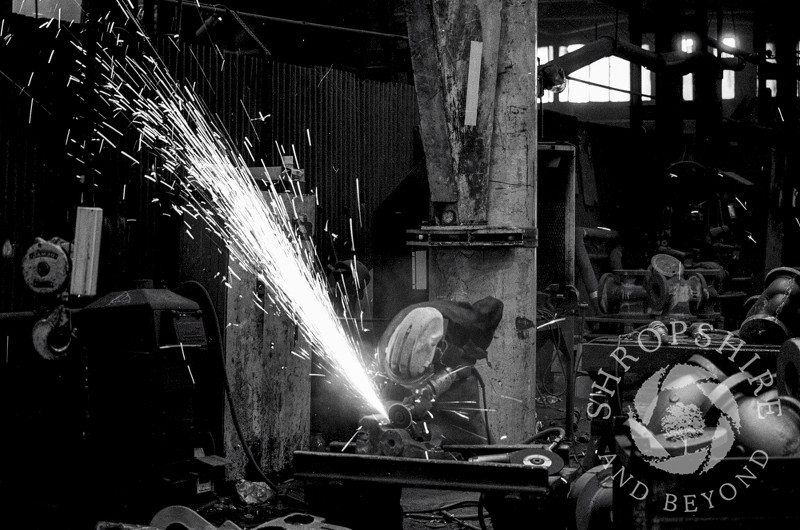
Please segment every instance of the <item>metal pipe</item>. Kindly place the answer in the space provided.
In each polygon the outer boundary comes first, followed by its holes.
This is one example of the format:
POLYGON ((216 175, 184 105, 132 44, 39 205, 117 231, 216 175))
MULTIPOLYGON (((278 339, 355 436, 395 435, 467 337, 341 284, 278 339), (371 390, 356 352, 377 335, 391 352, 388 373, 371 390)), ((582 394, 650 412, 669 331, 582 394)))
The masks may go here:
POLYGON ((611 240, 618 239, 622 236, 618 231, 614 230, 610 230, 598 228, 588 227, 577 227, 577 229, 585 238, 596 239, 604 239, 611 240))
POLYGON ((605 57, 617 56, 655 72, 666 71, 675 74, 684 74, 708 69, 710 67, 722 70, 741 70, 746 65, 740 57, 720 58, 705 52, 689 54, 681 52, 657 53, 629 43, 621 42, 609 36, 604 36, 593 42, 589 43, 574 51, 554 59, 540 66, 538 72, 542 89, 559 91, 568 75, 605 57))
MULTIPOLYGON (((316 23, 305 21, 289 19, 233 10, 230 10, 235 12, 244 17, 260 20, 289 24, 298 25, 306 27, 353 33, 369 35, 397 39, 408 39, 407 35, 396 34, 353 28, 316 23)), ((199 3, 194 4, 201 10, 221 14, 225 14, 229 12, 228 8, 220 7, 213 5, 199 3)), ((179 0, 161 0, 161 2, 167 4, 178 5, 179 0)))
POLYGON ((589 300, 593 307, 597 309, 598 299, 598 281, 586 248, 584 240, 584 232, 581 230, 576 230, 575 252, 578 268, 589 296, 589 300))

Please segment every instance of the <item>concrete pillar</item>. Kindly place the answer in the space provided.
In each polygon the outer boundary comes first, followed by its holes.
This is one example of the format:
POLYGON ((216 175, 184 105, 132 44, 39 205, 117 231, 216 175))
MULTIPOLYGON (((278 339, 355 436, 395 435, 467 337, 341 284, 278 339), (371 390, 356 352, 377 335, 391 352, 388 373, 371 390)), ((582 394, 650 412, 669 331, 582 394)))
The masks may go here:
MULTIPOLYGON (((410 0, 408 15, 409 33, 421 119, 421 127, 434 211, 443 204, 454 203, 460 226, 535 227, 537 137, 536 110, 536 36, 537 6, 534 0, 493 2, 489 0, 464 0, 457 2, 410 0), (483 48, 476 127, 463 125, 471 41, 481 41, 483 48)), ((489 351, 489 365, 481 361, 477 366, 486 380, 490 425, 498 443, 517 443, 535 432, 535 380, 536 248, 505 248, 433 247, 430 253, 430 298, 474 302, 490 294, 504 301, 504 316, 489 351)))

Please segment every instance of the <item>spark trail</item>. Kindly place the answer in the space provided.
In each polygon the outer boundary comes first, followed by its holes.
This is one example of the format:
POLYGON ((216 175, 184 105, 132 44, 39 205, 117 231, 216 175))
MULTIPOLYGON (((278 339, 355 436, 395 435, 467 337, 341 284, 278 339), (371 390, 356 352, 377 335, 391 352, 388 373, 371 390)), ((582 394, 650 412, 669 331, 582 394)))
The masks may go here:
MULTIPOLYGON (((224 241, 233 260, 265 284, 269 300, 291 317, 333 376, 339 377, 372 409, 385 416, 385 411, 375 386, 361 359, 356 341, 341 325, 329 296, 324 278, 315 268, 313 254, 296 235, 288 212, 275 187, 271 185, 269 201, 262 194, 248 169, 248 165, 221 124, 189 87, 175 80, 149 42, 142 27, 124 5, 120 4, 130 23, 136 26, 137 38, 147 51, 138 56, 129 49, 123 55, 118 48, 99 48, 96 62, 103 80, 99 89, 100 96, 109 104, 114 115, 123 114, 140 136, 137 144, 146 147, 161 159, 162 166, 170 171, 179 184, 179 192, 186 204, 172 206, 176 210, 203 221, 208 229, 224 241)), ((269 311, 261 300, 255 299, 255 303, 264 311, 269 311)), ((108 135, 121 132, 105 124, 108 135)))

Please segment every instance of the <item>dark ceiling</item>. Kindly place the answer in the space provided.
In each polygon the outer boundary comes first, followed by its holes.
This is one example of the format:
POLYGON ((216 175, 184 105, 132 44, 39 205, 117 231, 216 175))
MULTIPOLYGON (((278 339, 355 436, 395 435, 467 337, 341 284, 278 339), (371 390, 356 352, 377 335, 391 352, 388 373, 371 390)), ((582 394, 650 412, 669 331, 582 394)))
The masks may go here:
MULTIPOLYGON (((199 37, 194 36, 209 12, 198 10, 195 0, 162 0, 159 27, 160 34, 177 32, 177 6, 182 3, 181 32, 184 39, 211 42, 226 49, 248 53, 260 53, 261 47, 253 38, 253 34, 268 49, 274 59, 296 64, 332 66, 353 71, 366 78, 382 80, 410 81, 410 63, 407 40, 390 35, 405 35, 405 0, 311 0, 292 2, 277 2, 258 0, 220 0, 212 4, 218 8, 229 8, 240 13, 247 29, 235 17, 225 13, 214 27, 199 37), (345 28, 379 33, 375 34, 345 30, 345 28), (305 24, 291 23, 287 20, 309 23, 305 24)), ((641 32, 653 32, 664 7, 684 12, 689 19, 701 7, 709 13, 709 26, 712 30, 718 23, 727 27, 752 24, 756 3, 751 0, 713 0, 699 1, 676 0, 538 0, 539 42, 579 43, 608 34, 624 40, 629 40, 628 13, 641 13, 641 32)))

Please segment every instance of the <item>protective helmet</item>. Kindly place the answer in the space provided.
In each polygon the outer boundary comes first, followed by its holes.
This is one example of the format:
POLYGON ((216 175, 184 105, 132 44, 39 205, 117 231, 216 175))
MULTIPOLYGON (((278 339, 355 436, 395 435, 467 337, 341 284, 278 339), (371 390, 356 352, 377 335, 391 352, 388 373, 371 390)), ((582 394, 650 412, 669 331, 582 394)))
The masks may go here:
POLYGON ((379 353, 383 370, 390 379, 403 386, 410 388, 417 386, 433 374, 433 363, 437 347, 444 335, 444 317, 438 310, 430 307, 416 307, 403 316, 399 315, 389 326, 380 341, 379 353))

